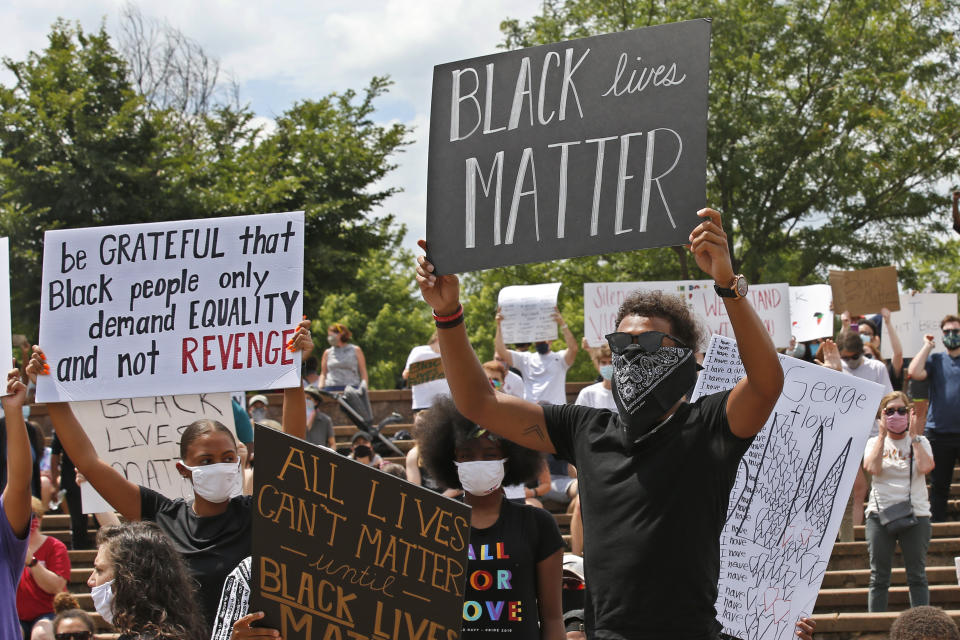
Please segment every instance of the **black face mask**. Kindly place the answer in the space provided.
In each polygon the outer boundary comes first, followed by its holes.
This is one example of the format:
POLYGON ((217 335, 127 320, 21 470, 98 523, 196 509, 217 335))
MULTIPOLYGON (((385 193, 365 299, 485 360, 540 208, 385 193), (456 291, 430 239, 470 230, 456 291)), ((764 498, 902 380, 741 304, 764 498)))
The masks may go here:
POLYGON ((684 347, 661 347, 652 353, 646 351, 638 345, 630 345, 618 353, 613 354, 614 373, 612 379, 612 391, 623 425, 623 441, 626 448, 631 448, 639 438, 647 434, 662 416, 670 410, 682 396, 690 390, 697 380, 697 364, 692 350, 684 347))
POLYGON ((542 355, 549 353, 550 349, 549 343, 536 343, 535 348, 536 352, 542 355))
POLYGON ((353 449, 354 454, 355 458, 361 458, 372 457, 373 452, 370 446, 364 445, 359 445, 353 449))

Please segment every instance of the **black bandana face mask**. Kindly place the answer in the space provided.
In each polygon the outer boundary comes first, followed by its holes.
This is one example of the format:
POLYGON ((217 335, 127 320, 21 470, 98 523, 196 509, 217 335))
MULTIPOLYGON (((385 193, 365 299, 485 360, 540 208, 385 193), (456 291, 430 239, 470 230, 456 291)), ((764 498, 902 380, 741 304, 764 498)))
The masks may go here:
POLYGON ((624 444, 628 449, 641 437, 647 434, 660 418, 696 383, 698 367, 693 351, 689 348, 662 346, 652 352, 648 352, 638 345, 630 345, 612 356, 614 371, 612 379, 612 393, 624 426, 624 444))

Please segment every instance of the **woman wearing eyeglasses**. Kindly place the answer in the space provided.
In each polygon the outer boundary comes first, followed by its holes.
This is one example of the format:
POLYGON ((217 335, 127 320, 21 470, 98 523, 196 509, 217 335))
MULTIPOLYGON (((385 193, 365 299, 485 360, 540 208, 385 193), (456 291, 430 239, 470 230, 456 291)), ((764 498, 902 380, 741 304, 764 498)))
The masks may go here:
POLYGON ((886 612, 894 550, 899 540, 908 584, 911 606, 929 605, 929 592, 925 569, 925 560, 931 536, 930 507, 924 476, 935 468, 930 443, 920 434, 911 401, 902 391, 888 393, 882 400, 879 413, 879 435, 869 439, 866 445, 863 466, 874 478, 866 510, 866 530, 871 570, 868 606, 870 612, 886 612))

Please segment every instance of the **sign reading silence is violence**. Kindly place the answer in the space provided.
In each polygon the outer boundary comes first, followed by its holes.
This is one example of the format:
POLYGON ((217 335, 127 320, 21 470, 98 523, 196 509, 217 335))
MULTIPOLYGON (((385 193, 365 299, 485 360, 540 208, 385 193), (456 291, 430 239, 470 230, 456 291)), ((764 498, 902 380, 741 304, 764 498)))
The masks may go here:
POLYGON ((37 399, 42 402, 93 400, 173 394, 290 387, 299 385, 300 354, 284 349, 302 315, 304 212, 52 231, 45 232, 39 340, 50 359, 51 374, 38 380, 37 399))
POLYGON ((546 45, 440 65, 434 68, 428 165, 427 242, 429 258, 440 274, 652 247, 684 245, 699 220, 695 213, 705 204, 706 138, 710 21, 694 20, 546 45))
MULTIPOLYGON (((264 611, 262 626, 279 630, 285 640, 370 638, 384 640, 455 640, 459 637, 464 613, 464 590, 467 577, 470 507, 302 440, 258 425, 255 434, 257 461, 255 477, 250 611, 264 611)), ((494 584, 495 576, 473 576, 478 584, 494 584)))

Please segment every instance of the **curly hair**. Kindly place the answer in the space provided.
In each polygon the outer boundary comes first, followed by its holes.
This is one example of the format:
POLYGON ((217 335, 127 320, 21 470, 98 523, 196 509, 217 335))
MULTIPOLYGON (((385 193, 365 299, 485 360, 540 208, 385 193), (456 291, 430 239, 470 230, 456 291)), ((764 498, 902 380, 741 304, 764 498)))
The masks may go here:
POLYGON ((938 608, 930 606, 916 606, 901 613, 891 625, 889 636, 890 640, 960 640, 960 632, 956 624, 948 614, 938 608))
POLYGON ((201 419, 190 424, 184 431, 181 436, 180 447, 180 458, 185 461, 187 459, 189 447, 196 439, 214 432, 223 432, 229 435, 236 447, 236 440, 233 434, 228 427, 218 421, 209 419, 201 419))
POLYGON ((113 592, 114 624, 121 633, 141 634, 157 640, 205 640, 204 625, 198 605, 196 584, 190 575, 182 557, 159 527, 153 522, 140 521, 99 530, 97 537, 98 545, 104 546, 114 567, 113 592))
MULTIPOLYGON (((455 454, 456 448, 468 442, 477 425, 460 414, 450 396, 438 396, 429 410, 420 412, 423 416, 416 429, 415 435, 423 462, 431 475, 445 488, 462 488, 455 464, 455 454)), ((506 460, 503 484, 510 485, 528 482, 537 476, 540 468, 540 456, 538 452, 526 448, 504 439, 500 439, 506 460)))
POLYGON ((695 351, 700 350, 703 337, 703 331, 681 296, 669 294, 657 290, 653 291, 635 291, 624 299, 618 311, 615 324, 617 328, 626 316, 636 316, 660 318, 667 321, 671 327, 671 334, 695 351))

